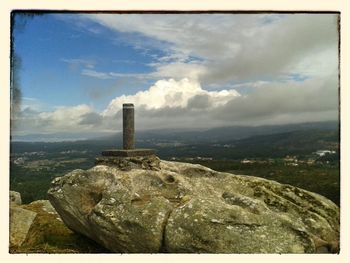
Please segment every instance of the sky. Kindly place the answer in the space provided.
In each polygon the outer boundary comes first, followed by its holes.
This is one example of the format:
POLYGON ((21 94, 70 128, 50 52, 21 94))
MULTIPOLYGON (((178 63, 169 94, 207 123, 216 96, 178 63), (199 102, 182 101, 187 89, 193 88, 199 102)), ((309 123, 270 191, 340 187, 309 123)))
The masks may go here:
POLYGON ((122 103, 135 103, 136 130, 172 128, 170 129, 204 129, 223 126, 246 125, 250 126, 338 120, 338 47, 337 14, 233 14, 142 14, 74 13, 45 13, 38 16, 27 16, 22 13, 15 13, 12 33, 14 54, 22 61, 15 69, 18 80, 15 87, 21 90, 20 110, 13 115, 12 135, 72 133, 81 134, 119 132, 122 126, 121 111, 122 103))

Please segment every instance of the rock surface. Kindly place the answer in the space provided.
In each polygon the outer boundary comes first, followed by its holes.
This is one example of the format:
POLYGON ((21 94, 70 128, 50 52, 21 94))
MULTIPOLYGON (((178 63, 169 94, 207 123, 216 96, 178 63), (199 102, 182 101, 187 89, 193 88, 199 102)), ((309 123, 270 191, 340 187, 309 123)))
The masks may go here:
POLYGON ((37 214, 34 212, 21 208, 22 200, 21 202, 21 197, 20 193, 13 191, 9 191, 9 203, 10 207, 9 222, 9 235, 10 247, 17 246, 21 246, 27 237, 30 228, 37 214))
POLYGON ((339 208, 329 200, 317 194, 294 187, 256 177, 217 172, 200 165, 163 161, 154 156, 148 161, 144 159, 141 163, 133 158, 127 158, 123 161, 110 162, 104 161, 104 165, 98 165, 86 171, 77 170, 54 180, 48 193, 50 201, 65 223, 69 228, 94 240, 112 251, 122 253, 155 253, 159 252, 180 253, 308 253, 337 252, 339 240, 339 208), (153 164, 142 166, 142 163, 153 164))
POLYGON ((23 222, 29 223, 24 230, 18 231, 18 228, 10 228, 10 241, 9 252, 13 254, 16 253, 66 253, 109 253, 108 250, 92 241, 92 240, 73 232, 66 227, 57 213, 48 200, 38 200, 32 202, 29 204, 16 205, 14 210, 11 207, 12 215, 15 210, 15 217, 12 216, 12 226, 17 226, 23 222), (36 214, 35 218, 29 222, 27 218, 28 213, 31 215, 36 214), (24 212, 24 218, 16 215, 18 211, 24 212), (18 241, 18 233, 21 233, 20 243, 18 241))
POLYGON ((34 212, 18 207, 10 207, 10 246, 21 246, 27 237, 28 232, 37 214, 34 212))
POLYGON ((121 170, 125 171, 129 171, 133 169, 137 169, 139 168, 149 170, 160 170, 160 159, 158 158, 154 155, 149 155, 151 156, 142 156, 129 158, 113 156, 101 156, 96 158, 95 164, 98 165, 110 165, 118 167, 121 170))
POLYGON ((21 197, 20 193, 14 191, 10 191, 9 199, 10 203, 10 206, 17 205, 21 205, 22 203, 21 197))
POLYGON ((33 206, 40 206, 43 211, 47 213, 55 215, 58 220, 60 220, 60 218, 58 214, 54 208, 51 204, 49 200, 37 200, 32 202, 28 205, 33 206))

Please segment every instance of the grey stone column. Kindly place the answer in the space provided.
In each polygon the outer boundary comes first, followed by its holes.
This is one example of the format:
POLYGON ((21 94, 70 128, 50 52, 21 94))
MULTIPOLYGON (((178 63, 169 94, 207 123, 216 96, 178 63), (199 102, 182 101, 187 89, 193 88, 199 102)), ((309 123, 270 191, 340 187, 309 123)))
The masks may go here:
POLYGON ((126 150, 130 150, 134 149, 134 105, 132 104, 123 104, 123 149, 126 150))

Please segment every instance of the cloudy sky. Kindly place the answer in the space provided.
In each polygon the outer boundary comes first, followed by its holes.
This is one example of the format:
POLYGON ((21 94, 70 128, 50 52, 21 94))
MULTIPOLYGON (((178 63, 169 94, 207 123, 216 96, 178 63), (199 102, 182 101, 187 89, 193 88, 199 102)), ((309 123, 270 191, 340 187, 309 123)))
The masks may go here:
POLYGON ((47 14, 31 17, 17 13, 14 18, 13 42, 15 54, 21 59, 21 66, 16 68, 22 96, 19 113, 15 115, 13 134, 22 135, 36 133, 76 132, 80 134, 119 131, 121 127, 121 108, 123 103, 134 103, 136 110, 136 129, 179 128, 208 128, 221 126, 277 124, 337 120, 338 114, 338 38, 336 14, 77 14, 47 14))

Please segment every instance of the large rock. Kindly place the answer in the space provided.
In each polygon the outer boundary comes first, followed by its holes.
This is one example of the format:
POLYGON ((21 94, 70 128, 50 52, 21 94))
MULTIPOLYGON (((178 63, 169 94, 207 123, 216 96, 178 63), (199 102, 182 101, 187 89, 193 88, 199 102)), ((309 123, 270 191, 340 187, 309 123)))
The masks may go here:
POLYGON ((51 204, 49 200, 37 200, 30 203, 29 206, 39 206, 43 212, 45 212, 51 214, 56 215, 56 218, 60 220, 59 216, 55 209, 54 208, 51 204))
POLYGON ((22 200, 21 202, 21 197, 20 193, 13 191, 9 191, 9 203, 10 207, 9 222, 9 235, 10 247, 20 247, 27 237, 29 230, 32 225, 35 218, 37 214, 34 212, 21 208, 22 200))
POLYGON ((200 165, 162 161, 153 156, 149 162, 151 166, 143 166, 144 161, 129 157, 123 161, 122 167, 118 166, 119 161, 109 165, 98 165, 86 171, 77 170, 54 180, 48 193, 50 201, 68 227, 96 241, 114 252, 145 253, 167 252, 178 253, 296 253, 337 252, 339 237, 339 208, 329 200, 319 195, 288 185, 283 185, 276 182, 254 177, 217 172, 200 165), (131 168, 127 169, 129 163, 131 168))
POLYGON ((10 223, 9 221, 10 230, 9 228, 10 234, 10 247, 16 247, 21 246, 27 237, 28 232, 33 223, 34 220, 37 214, 37 213, 18 207, 14 206, 16 207, 10 207, 10 223))
POLYGON ((18 253, 51 253, 66 253, 108 253, 109 251, 95 242, 68 229, 52 206, 48 200, 38 200, 30 203, 14 207, 17 209, 11 211, 19 211, 24 212, 24 217, 17 217, 17 220, 12 216, 12 225, 14 226, 24 222, 29 223, 26 227, 25 235, 23 231, 15 231, 12 227, 10 234, 11 241, 9 249, 9 252, 13 254, 18 253), (22 232, 20 242, 13 242, 19 240, 14 238, 19 235, 17 234, 22 232), (29 221, 26 216, 36 215, 34 219, 29 221))

